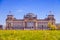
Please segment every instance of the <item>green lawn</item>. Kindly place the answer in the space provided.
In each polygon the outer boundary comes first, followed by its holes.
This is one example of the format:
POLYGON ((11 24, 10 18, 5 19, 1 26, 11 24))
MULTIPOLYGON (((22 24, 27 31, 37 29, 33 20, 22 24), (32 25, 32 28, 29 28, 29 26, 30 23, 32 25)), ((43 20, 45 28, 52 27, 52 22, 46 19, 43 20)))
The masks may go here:
POLYGON ((0 40, 60 40, 60 30, 0 30, 0 40))

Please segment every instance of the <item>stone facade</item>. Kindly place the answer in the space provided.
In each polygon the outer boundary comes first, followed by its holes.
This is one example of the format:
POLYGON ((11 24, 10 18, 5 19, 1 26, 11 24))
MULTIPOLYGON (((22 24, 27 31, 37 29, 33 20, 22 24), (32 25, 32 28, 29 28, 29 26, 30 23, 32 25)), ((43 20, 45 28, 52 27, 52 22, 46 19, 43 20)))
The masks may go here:
POLYGON ((36 15, 32 13, 29 13, 23 16, 25 17, 22 19, 17 19, 12 16, 14 15, 7 15, 6 24, 6 29, 10 29, 14 30, 12 29, 17 30, 43 30, 41 29, 45 30, 49 29, 48 26, 48 22, 52 22, 50 23, 55 24, 55 20, 54 15, 48 15, 47 18, 43 19, 37 19, 37 15, 36 15))

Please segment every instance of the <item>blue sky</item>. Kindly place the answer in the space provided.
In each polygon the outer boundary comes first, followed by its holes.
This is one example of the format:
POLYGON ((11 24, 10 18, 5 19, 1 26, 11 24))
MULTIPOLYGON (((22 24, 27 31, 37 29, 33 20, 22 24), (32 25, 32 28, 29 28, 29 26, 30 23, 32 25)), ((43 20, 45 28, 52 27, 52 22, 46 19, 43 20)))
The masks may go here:
POLYGON ((18 19, 22 19, 24 15, 30 12, 31 13, 37 14, 39 20, 40 19, 42 18, 42 19, 46 17, 47 17, 47 16, 49 13, 49 11, 52 11, 55 16, 56 22, 56 23, 60 23, 60 0, 0 0, 0 24, 3 24, 4 25, 6 21, 5 20, 7 16, 9 13, 9 11, 13 12, 10 14, 14 15, 14 17, 18 19))

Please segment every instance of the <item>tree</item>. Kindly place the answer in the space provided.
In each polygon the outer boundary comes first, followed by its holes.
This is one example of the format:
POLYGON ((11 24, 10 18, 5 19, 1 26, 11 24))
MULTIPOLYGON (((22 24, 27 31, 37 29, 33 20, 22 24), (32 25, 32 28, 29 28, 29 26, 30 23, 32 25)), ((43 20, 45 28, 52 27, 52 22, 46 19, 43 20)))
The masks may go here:
POLYGON ((58 28, 54 25, 51 25, 51 29, 54 30, 58 28))
POLYGON ((57 26, 55 25, 50 22, 48 22, 48 27, 50 30, 54 30, 58 28, 55 27, 57 26))

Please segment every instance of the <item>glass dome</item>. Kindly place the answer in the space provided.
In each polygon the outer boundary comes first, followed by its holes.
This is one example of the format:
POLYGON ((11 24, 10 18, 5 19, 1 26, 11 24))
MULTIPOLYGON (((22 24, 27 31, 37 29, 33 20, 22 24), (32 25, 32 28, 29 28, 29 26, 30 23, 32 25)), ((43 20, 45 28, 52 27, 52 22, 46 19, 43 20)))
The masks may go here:
POLYGON ((32 13, 29 13, 24 16, 29 18, 32 17, 33 18, 34 17, 38 17, 36 15, 32 13))

